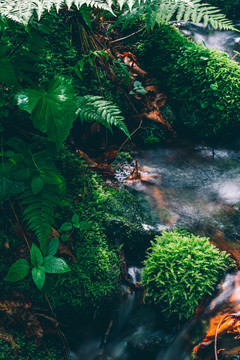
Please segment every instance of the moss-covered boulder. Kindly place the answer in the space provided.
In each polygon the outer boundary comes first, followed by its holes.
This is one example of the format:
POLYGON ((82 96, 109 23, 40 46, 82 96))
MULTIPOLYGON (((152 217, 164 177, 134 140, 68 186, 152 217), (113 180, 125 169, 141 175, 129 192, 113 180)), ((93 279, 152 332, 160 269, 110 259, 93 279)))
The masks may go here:
POLYGON ((12 338, 15 343, 10 344, 10 343, 6 341, 1 336, 0 341, 0 359, 3 360, 16 360, 14 359, 21 360, 64 360, 66 357, 59 343, 54 344, 53 342, 49 343, 48 341, 45 341, 45 348, 42 346, 36 346, 33 340, 28 338, 19 332, 12 332, 7 334, 13 337, 12 338))
POLYGON ((143 280, 143 284, 146 286, 147 294, 152 302, 159 304, 167 316, 177 315, 180 318, 188 318, 193 315, 196 308, 204 294, 212 294, 223 272, 229 268, 234 266, 234 262, 226 252, 220 252, 215 246, 210 243, 208 238, 196 236, 182 231, 171 231, 169 232, 163 232, 162 236, 157 236, 151 246, 148 253, 147 258, 144 262, 144 266, 142 274, 143 280))
POLYGON ((167 94, 176 117, 173 126, 179 132, 185 133, 186 130, 198 137, 205 139, 215 139, 219 137, 226 139, 237 135, 240 128, 240 66, 235 62, 230 60, 227 54, 219 51, 209 49, 201 45, 194 43, 172 26, 162 25, 149 34, 142 35, 142 39, 139 43, 137 49, 139 61, 143 64, 144 68, 153 74, 158 80, 163 91, 167 94))

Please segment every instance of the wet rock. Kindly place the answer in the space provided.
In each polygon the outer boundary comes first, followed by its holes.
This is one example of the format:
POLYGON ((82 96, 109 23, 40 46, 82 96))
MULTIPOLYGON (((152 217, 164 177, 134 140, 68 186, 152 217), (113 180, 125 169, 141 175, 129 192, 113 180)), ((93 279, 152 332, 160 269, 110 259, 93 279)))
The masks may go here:
POLYGON ((138 335, 129 340, 127 344, 128 348, 128 350, 131 354, 148 356, 153 355, 161 349, 167 345, 167 337, 163 335, 162 331, 157 331, 148 335, 138 335))

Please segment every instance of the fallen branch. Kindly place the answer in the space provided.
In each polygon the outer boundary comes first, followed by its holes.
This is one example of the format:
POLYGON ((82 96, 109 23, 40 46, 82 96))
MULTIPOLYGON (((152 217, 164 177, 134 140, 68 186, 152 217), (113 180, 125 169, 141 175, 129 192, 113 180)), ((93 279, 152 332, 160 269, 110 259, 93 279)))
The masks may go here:
POLYGON ((141 128, 143 120, 141 120, 139 126, 130 134, 130 138, 128 138, 124 141, 120 147, 119 146, 118 152, 120 152, 122 148, 129 140, 137 131, 141 128))
POLYGON ((114 43, 121 41, 122 41, 137 34, 143 31, 146 27, 146 24, 144 27, 133 33, 124 37, 111 41, 111 44, 114 43))
POLYGON ((77 151, 76 149, 76 153, 86 161, 86 163, 90 165, 91 166, 96 167, 98 164, 88 157, 88 155, 83 152, 84 151, 78 149, 77 151))

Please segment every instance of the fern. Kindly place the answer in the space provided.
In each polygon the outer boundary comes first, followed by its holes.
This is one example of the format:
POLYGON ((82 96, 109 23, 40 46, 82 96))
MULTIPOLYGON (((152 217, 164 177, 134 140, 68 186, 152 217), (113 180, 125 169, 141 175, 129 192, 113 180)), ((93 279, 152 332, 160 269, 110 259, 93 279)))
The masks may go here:
MULTIPOLYGON (((134 22, 145 14, 148 29, 154 26, 155 22, 167 22, 174 16, 176 16, 178 21, 182 20, 186 21, 191 20, 198 23, 203 19, 205 26, 208 22, 215 28, 235 30, 231 21, 227 20, 225 16, 221 14, 219 9, 210 5, 201 3, 201 0, 128 0, 116 0, 121 9, 125 5, 128 9, 121 17, 125 24, 130 24, 134 22)), ((50 11, 52 7, 55 7, 57 11, 65 4, 70 8, 73 4, 79 8, 84 5, 100 8, 112 12, 113 0, 49 0, 0 0, 0 15, 25 24, 26 25, 35 11, 40 19, 44 11, 50 11)))
POLYGON ((127 127, 124 121, 124 118, 121 112, 117 106, 111 102, 106 100, 99 96, 85 95, 87 96, 77 97, 77 103, 79 108, 77 112, 78 116, 79 116, 81 121, 99 122, 105 126, 110 130, 113 124, 119 129, 125 133, 129 138, 130 136, 127 127))
POLYGON ((25 191, 21 198, 21 204, 26 207, 23 213, 24 220, 28 226, 35 234, 39 242, 42 251, 45 255, 47 247, 49 235, 52 227, 54 223, 54 208, 56 207, 58 200, 58 193, 54 192, 52 187, 45 186, 42 191, 34 195, 32 191, 30 190, 25 191))
POLYGON ((154 27, 155 23, 166 23, 172 19, 179 21, 183 20, 184 22, 191 21, 197 23, 203 21, 205 27, 209 22, 215 29, 226 30, 236 30, 233 25, 232 22, 227 19, 226 16, 221 14, 219 9, 208 4, 202 4, 200 0, 139 0, 132 8, 128 6, 128 9, 124 13, 120 15, 115 25, 123 22, 123 28, 130 26, 138 20, 141 19, 145 21, 147 29, 148 30, 154 27))

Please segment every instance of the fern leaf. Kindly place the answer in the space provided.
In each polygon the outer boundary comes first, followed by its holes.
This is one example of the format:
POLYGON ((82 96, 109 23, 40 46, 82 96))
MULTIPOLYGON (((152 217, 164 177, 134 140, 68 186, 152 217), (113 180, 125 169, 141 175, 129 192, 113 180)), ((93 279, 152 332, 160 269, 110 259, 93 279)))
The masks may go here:
MULTIPOLYGON (((186 21, 191 18, 200 23, 202 19, 206 22, 210 22, 216 28, 220 28, 232 30, 236 30, 233 26, 232 22, 228 21, 225 16, 218 17, 220 10, 207 4, 201 4, 200 0, 135 0, 116 0, 121 9, 125 4, 129 10, 130 16, 127 16, 127 23, 125 20, 125 26, 134 22, 149 11, 149 3, 158 8, 158 14, 156 18, 159 22, 168 21, 177 11, 177 19, 179 22, 182 18, 186 21)), ((55 7, 57 11, 65 4, 70 8, 74 4, 79 8, 84 5, 103 9, 112 12, 113 0, 47 0, 0 0, 0 15, 22 23, 27 24, 34 12, 37 12, 39 20, 45 11, 50 11, 51 7, 55 7)), ((148 19, 152 19, 151 14, 148 19)), ((126 12, 125 15, 129 15, 126 12)))
POLYGON ((54 208, 56 207, 58 200, 58 194, 53 191, 53 187, 44 187, 42 191, 34 195, 32 191, 30 190, 25 191, 21 198, 21 203, 25 208, 24 213, 23 211, 24 220, 28 226, 35 234, 39 242, 41 250, 45 255, 47 247, 49 235, 52 227, 54 223, 54 208))
POLYGON ((124 121, 124 118, 121 112, 117 106, 111 102, 104 100, 101 96, 97 96, 85 95, 87 96, 77 97, 77 103, 79 108, 77 114, 81 121, 99 122, 111 130, 112 125, 116 126, 116 127, 122 131, 129 137, 130 137, 127 127, 124 121))
MULTIPOLYGON (((214 28, 217 28, 229 30, 236 30, 231 22, 225 16, 221 14, 219 9, 207 4, 202 4, 200 0, 147 0, 149 1, 141 0, 135 2, 132 11, 128 10, 123 13, 118 19, 116 23, 118 24, 123 22, 123 28, 130 26, 138 20, 144 17, 147 29, 153 28, 154 24, 153 19, 158 23, 168 22, 170 20, 176 18, 177 21, 184 20, 185 22, 191 19, 197 23, 204 21, 205 25, 209 23, 214 24, 214 28), (153 17, 153 13, 155 13, 156 17, 153 17)), ((129 0, 126 0, 127 5, 129 0)))

